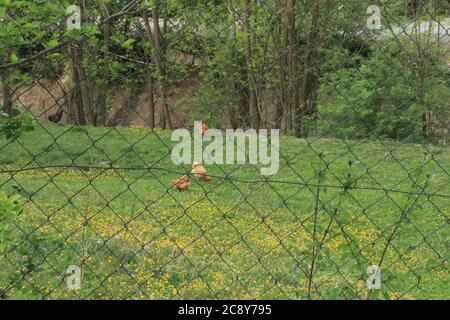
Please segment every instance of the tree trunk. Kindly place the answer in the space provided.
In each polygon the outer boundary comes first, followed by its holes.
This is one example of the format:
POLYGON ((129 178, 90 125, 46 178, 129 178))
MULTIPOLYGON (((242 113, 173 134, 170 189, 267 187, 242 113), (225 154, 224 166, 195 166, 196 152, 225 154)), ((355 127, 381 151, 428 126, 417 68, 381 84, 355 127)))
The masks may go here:
POLYGON ((148 38, 154 49, 154 59, 158 75, 158 79, 159 97, 162 110, 161 114, 164 116, 164 121, 160 124, 164 128, 166 123, 170 130, 174 128, 171 121, 167 95, 167 82, 163 56, 163 51, 161 47, 161 31, 159 25, 159 10, 160 0, 155 0, 155 3, 153 11, 153 22, 154 32, 152 32, 149 22, 148 15, 146 11, 143 12, 144 22, 147 33, 148 38))
POLYGON ((287 93, 289 121, 288 129, 290 134, 294 132, 296 127, 295 120, 295 114, 298 109, 299 104, 298 83, 297 60, 296 37, 295 6, 295 0, 287 0, 286 3, 286 39, 288 43, 287 68, 288 66, 288 84, 287 93))
MULTIPOLYGON (((283 127, 283 117, 286 103, 285 86, 285 56, 283 53, 285 49, 283 45, 282 26, 281 21, 274 29, 273 38, 274 50, 278 59, 278 99, 276 105, 274 123, 276 128, 278 128, 284 132, 283 127)), ((281 10, 282 4, 280 0, 277 3, 278 10, 282 11, 281 10)))
POLYGON ((234 129, 247 126, 249 125, 249 116, 246 90, 241 88, 240 84, 242 80, 242 76, 238 69, 234 66, 241 63, 238 51, 238 38, 237 40, 238 30, 237 26, 238 22, 236 3, 232 0, 227 0, 226 2, 228 7, 231 30, 231 44, 230 48, 231 50, 232 62, 227 71, 226 81, 227 85, 227 91, 231 99, 228 100, 228 115, 231 126, 234 129))
MULTIPOLYGON (((8 80, 7 70, 5 69, 2 73, 0 79, 2 83, 2 87, 3 101, 2 106, 3 104, 3 112, 9 115, 11 115, 12 109, 12 95, 11 90, 7 82, 8 80)), ((2 63, 7 63, 8 59, 8 55, 7 53, 3 56, 2 63)))
MULTIPOLYGON (((97 121, 100 126, 105 126, 107 117, 107 106, 106 108, 107 100, 109 80, 109 52, 111 32, 109 21, 103 25, 103 56, 104 60, 103 63, 103 67, 102 84, 100 92, 100 96, 98 100, 98 117, 97 121)), ((109 18, 108 5, 104 3, 103 12, 104 10, 103 18, 105 19, 109 18)))
MULTIPOLYGON (((83 65, 83 50, 82 43, 80 42, 73 46, 72 55, 72 61, 78 74, 78 80, 80 91, 79 91, 83 105, 85 114, 89 124, 96 126, 97 116, 97 110, 95 109, 93 101, 90 90, 90 85, 88 77, 85 69, 83 65)), ((81 3, 81 17, 82 23, 86 22, 86 14, 85 16, 87 2, 83 1, 81 3)))
POLYGON ((244 0, 244 42, 246 62, 247 72, 247 79, 248 93, 249 97, 248 99, 251 122, 252 128, 256 130, 260 129, 260 116, 258 108, 258 104, 256 92, 256 86, 253 72, 252 59, 252 52, 250 36, 251 32, 251 25, 250 20, 251 16, 249 0, 244 0))
POLYGON ((83 107, 90 125, 96 125, 96 114, 94 109, 91 104, 91 100, 89 86, 87 76, 84 68, 82 64, 83 57, 82 56, 82 50, 78 47, 74 46, 72 52, 73 52, 72 57, 72 61, 74 65, 76 71, 76 75, 74 79, 80 91, 79 92, 81 97, 82 109, 83 107))
POLYGON ((9 115, 11 115, 12 109, 12 100, 11 91, 8 85, 5 80, 2 79, 3 85, 3 112, 9 115))
POLYGON ((303 122, 303 117, 306 115, 316 115, 316 102, 318 86, 318 69, 319 67, 317 59, 318 44, 317 43, 317 36, 319 32, 317 29, 320 10, 320 1, 316 0, 312 17, 311 27, 307 42, 303 68, 304 74, 300 97, 301 106, 298 107, 296 113, 296 135, 300 137, 305 136, 306 133, 303 122))
POLYGON ((154 119, 155 114, 155 110, 154 91, 154 86, 153 84, 154 80, 152 76, 149 71, 146 77, 145 85, 146 87, 148 104, 149 112, 148 124, 151 130, 155 128, 155 117, 154 119))
POLYGON ((11 115, 12 107, 12 100, 11 91, 5 80, 1 80, 3 81, 3 112, 9 115, 11 115))
POLYGON ((74 86, 73 92, 69 95, 69 105, 71 110, 73 109, 72 107, 75 103, 76 109, 77 124, 82 125, 86 125, 86 119, 83 100, 82 97, 81 82, 77 67, 75 61, 74 45, 69 48, 69 54, 72 61, 72 70, 74 86))

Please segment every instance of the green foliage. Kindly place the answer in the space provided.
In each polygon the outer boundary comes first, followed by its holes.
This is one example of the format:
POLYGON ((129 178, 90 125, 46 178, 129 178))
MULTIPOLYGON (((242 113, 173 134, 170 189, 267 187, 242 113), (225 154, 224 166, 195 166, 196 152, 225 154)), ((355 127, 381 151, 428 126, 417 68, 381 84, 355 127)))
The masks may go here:
POLYGON ((7 139, 16 139, 20 137, 24 132, 28 132, 34 130, 34 121, 32 117, 22 112, 17 108, 13 107, 10 115, 4 113, 0 113, 0 136, 4 136, 7 139))
MULTIPOLYGON (((431 111, 434 116, 434 121, 438 123, 434 135, 440 135, 439 124, 445 123, 448 116, 445 102, 450 100, 450 91, 441 73, 442 68, 437 61, 435 56, 429 56, 425 61, 421 61, 415 56, 410 44, 404 44, 405 48, 393 41, 388 41, 377 44, 368 58, 363 61, 356 71, 352 68, 343 68, 327 73, 324 77, 324 84, 321 89, 322 94, 328 96, 328 100, 324 99, 319 111, 326 120, 320 121, 319 125, 323 131, 333 129, 334 136, 353 138, 380 138, 403 139, 407 137, 413 137, 416 141, 428 137, 423 131, 425 113, 431 111), (426 70, 420 74, 418 70, 426 70)), ((347 62, 352 62, 347 57, 347 62)))
POLYGON ((15 62, 19 59, 20 55, 17 50, 21 45, 25 45, 29 48, 32 48, 43 43, 56 43, 58 35, 56 32, 48 32, 50 25, 59 25, 62 16, 65 16, 65 6, 68 2, 67 1, 45 0, 34 0, 30 1, 2 1, 0 8, 0 21, 2 21, 2 28, 0 28, 0 57, 5 53, 9 53, 10 61, 15 62))
POLYGON ((5 192, 0 192, 0 254, 2 254, 5 249, 8 245, 13 239, 13 232, 12 223, 17 216, 23 211, 22 207, 19 203, 19 196, 8 196, 5 192))

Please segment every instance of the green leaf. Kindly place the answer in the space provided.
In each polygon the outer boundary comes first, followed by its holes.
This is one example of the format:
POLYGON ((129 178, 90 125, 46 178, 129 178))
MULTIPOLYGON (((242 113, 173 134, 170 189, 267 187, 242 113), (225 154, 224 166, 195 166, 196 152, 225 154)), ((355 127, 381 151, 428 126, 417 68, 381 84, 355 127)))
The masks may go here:
POLYGON ((124 42, 122 44, 123 47, 127 49, 132 49, 132 46, 135 41, 136 40, 129 38, 131 39, 128 39, 124 42))
POLYGON ((59 43, 60 42, 56 39, 54 39, 50 40, 47 44, 47 45, 49 48, 57 46, 59 43))
POLYGON ((13 62, 17 62, 19 60, 18 56, 14 53, 12 53, 10 57, 11 61, 13 62))

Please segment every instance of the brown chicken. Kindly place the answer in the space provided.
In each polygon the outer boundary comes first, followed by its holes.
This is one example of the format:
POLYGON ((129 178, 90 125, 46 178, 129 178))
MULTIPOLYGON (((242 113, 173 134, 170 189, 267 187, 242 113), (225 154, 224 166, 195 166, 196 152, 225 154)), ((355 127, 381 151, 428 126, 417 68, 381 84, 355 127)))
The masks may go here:
POLYGON ((207 124, 206 123, 202 123, 202 125, 197 127, 200 132, 203 137, 204 135, 209 128, 207 124))
POLYGON ((194 161, 192 165, 192 169, 191 173, 196 176, 199 180, 209 181, 212 180, 212 177, 208 175, 206 169, 201 165, 197 162, 194 161))
POLYGON ((185 175, 181 177, 181 178, 172 180, 172 185, 174 185, 177 190, 182 191, 187 191, 189 187, 190 183, 189 176, 185 175))
POLYGON ((203 123, 201 129, 201 133, 203 137, 204 135, 209 128, 207 124, 205 123, 203 123))

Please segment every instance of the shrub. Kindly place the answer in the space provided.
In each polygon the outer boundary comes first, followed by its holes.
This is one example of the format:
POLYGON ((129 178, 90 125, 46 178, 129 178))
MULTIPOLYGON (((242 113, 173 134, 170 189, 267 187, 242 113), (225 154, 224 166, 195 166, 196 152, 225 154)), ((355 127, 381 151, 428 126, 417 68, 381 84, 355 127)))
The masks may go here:
POLYGON ((320 107, 320 113, 325 119, 318 124, 322 130, 332 130, 335 136, 346 138, 381 138, 404 139, 412 136, 415 140, 430 139, 445 133, 438 127, 445 127, 449 116, 446 102, 450 97, 448 86, 445 82, 441 73, 437 55, 430 49, 428 58, 420 61, 409 44, 405 43, 406 50, 393 41, 377 44, 370 57, 355 68, 342 68, 325 74, 325 85, 321 88, 322 94, 328 95, 320 107), (424 130, 426 113, 432 114, 431 124, 432 130, 424 130))
POLYGON ((0 136, 5 136, 6 139, 11 139, 11 138, 15 139, 19 138, 22 133, 34 130, 34 125, 33 118, 30 116, 25 114, 15 107, 13 107, 10 115, 4 113, 0 113, 0 136))
POLYGON ((8 196, 5 192, 0 192, 0 255, 13 239, 12 230, 12 223, 15 218, 22 212, 22 207, 19 203, 19 196, 16 195, 12 196, 8 196))

